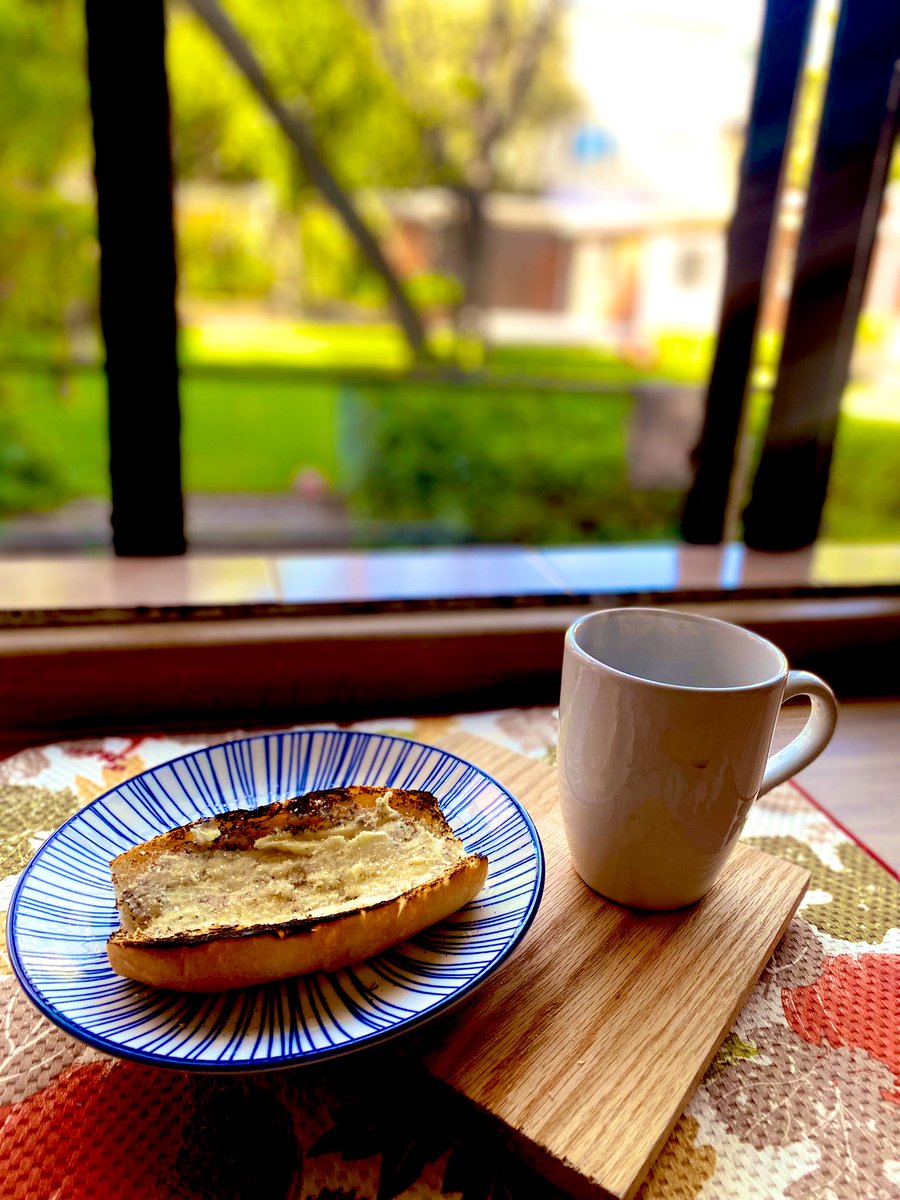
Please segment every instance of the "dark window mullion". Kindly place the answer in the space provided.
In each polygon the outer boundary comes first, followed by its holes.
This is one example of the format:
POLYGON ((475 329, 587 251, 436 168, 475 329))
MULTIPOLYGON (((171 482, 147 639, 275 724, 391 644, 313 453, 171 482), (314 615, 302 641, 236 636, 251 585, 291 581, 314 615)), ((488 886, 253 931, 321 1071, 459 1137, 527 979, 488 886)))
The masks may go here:
POLYGON ((809 33, 814 0, 769 0, 766 8, 757 74, 735 209, 728 237, 727 265, 716 349, 708 385, 703 431, 694 455, 695 477, 682 514, 682 533, 687 542, 717 544, 724 536, 762 294, 764 275, 790 127, 792 109, 809 33))
POLYGON ((115 553, 124 556, 181 554, 185 549, 181 484, 180 431, 175 296, 176 271, 173 223, 169 105, 164 52, 165 30, 163 0, 124 3, 120 0, 86 0, 88 59, 95 156, 100 252, 100 308, 108 387, 113 540, 115 553))
POLYGON ((879 0, 843 0, 798 251, 779 368, 764 445, 744 523, 745 541, 756 550, 795 550, 811 544, 818 535, 826 494, 841 400, 848 377, 851 353, 896 127, 896 113, 890 113, 889 104, 897 99, 892 83, 895 61, 900 55, 900 5, 879 0))

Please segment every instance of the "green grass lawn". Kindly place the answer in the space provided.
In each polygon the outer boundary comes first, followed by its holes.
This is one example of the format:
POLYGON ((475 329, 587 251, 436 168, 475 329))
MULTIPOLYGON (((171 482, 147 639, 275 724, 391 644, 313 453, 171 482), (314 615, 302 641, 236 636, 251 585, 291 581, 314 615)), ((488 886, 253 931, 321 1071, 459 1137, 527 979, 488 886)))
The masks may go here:
POLYGON ((900 541, 900 420, 886 421, 845 414, 838 431, 822 526, 823 536, 836 541, 865 543, 870 542, 900 541))
POLYGON ((226 314, 216 320, 206 320, 202 326, 184 329, 180 335, 180 354, 182 363, 189 367, 195 365, 232 365, 289 366, 314 369, 365 368, 400 371, 411 365, 408 344, 394 325, 384 324, 349 325, 304 323, 294 319, 263 314, 257 317, 243 312, 230 317, 226 314))
MULTIPOLYGON (((186 490, 209 492, 279 492, 287 488, 300 468, 313 466, 349 495, 355 510, 370 515, 416 520, 433 518, 462 536, 554 541, 670 536, 677 528, 677 497, 631 491, 625 469, 628 387, 651 374, 687 381, 702 378, 709 348, 671 337, 648 374, 601 351, 520 347, 493 349, 479 376, 459 383, 403 377, 404 346, 391 327, 303 327, 294 322, 278 324, 266 339, 226 339, 221 331, 186 334, 182 359, 183 464, 186 490), (590 382, 623 386, 619 394, 597 395, 564 386, 590 382), (564 389, 551 392, 529 385, 529 380, 557 379, 564 389), (359 371, 382 375, 381 383, 359 378, 359 371), (505 377, 515 383, 498 390, 491 381, 505 377)), ((100 368, 74 368, 65 375, 21 364, 0 374, 0 511, 53 507, 67 498, 108 495, 105 382, 100 368)), ((900 423, 888 404, 872 402, 854 388, 841 421, 823 532, 833 540, 900 541, 900 423)))
POLYGON ((249 379, 192 375, 186 372, 182 384, 184 486, 190 491, 273 492, 286 490, 299 469, 312 465, 333 482, 339 479, 336 409, 339 388, 334 383, 278 378, 249 379))
MULTIPOLYGON (((337 433, 335 415, 338 386, 321 381, 289 380, 282 377, 251 379, 216 373, 213 377, 186 372, 181 383, 184 479, 186 490, 214 492, 275 492, 287 489, 298 469, 312 464, 334 481, 338 472, 337 433)), ((59 469, 65 496, 108 496, 105 378, 100 370, 77 370, 64 378, 49 372, 19 372, 5 374, 0 384, 26 444, 41 447, 42 455, 59 469)))

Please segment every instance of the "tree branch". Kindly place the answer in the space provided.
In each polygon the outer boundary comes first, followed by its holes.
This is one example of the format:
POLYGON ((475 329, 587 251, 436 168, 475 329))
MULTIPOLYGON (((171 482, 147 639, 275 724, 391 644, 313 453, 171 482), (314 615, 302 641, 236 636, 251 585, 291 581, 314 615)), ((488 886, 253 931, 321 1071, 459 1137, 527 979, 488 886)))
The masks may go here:
POLYGON ((309 178, 336 212, 368 261, 385 283, 398 320, 416 358, 427 357, 426 339, 422 323, 399 278, 385 256, 377 239, 358 210, 351 196, 340 183, 321 155, 306 121, 298 114, 289 110, 279 97, 250 46, 216 0, 187 0, 189 5, 217 39, 276 122, 294 149, 309 178))
MULTIPOLYGON (((402 94, 410 90, 409 72, 389 34, 387 26, 387 0, 364 0, 365 20, 376 42, 383 62, 391 78, 402 94)), ((414 101, 409 109, 422 137, 425 148, 435 168, 449 179, 459 175, 448 153, 442 130, 436 126, 428 124, 416 110, 414 101)))
POLYGON ((502 53, 503 45, 509 30, 510 14, 508 0, 492 0, 491 6, 480 43, 473 60, 473 73, 480 86, 486 91, 488 86, 491 69, 502 53))
POLYGON ((470 182, 477 188, 486 189, 491 183, 491 164, 492 132, 500 109, 491 87, 491 75, 496 62, 501 58, 509 26, 510 13, 507 0, 493 0, 484 28, 481 40, 473 59, 473 74, 479 90, 473 113, 473 124, 475 131, 476 154, 468 173, 470 182))
POLYGON ((521 40, 519 58, 514 68, 509 93, 506 104, 495 108, 493 118, 485 132, 481 153, 488 158, 498 140, 505 135, 517 119, 534 79, 545 43, 552 34, 567 0, 547 0, 539 10, 528 35, 521 40))
MULTIPOLYGON (((509 33, 511 16, 508 0, 493 0, 473 63, 473 73, 482 90, 472 118, 478 145, 475 160, 465 166, 455 163, 448 151, 443 131, 418 117, 417 121, 427 151, 437 169, 443 173, 454 187, 486 189, 490 186, 491 158, 496 143, 506 134, 517 118, 534 80, 544 46, 553 31, 567 0, 545 0, 538 10, 529 31, 518 41, 518 58, 514 65, 508 94, 504 101, 491 92, 490 70, 503 53, 503 44, 509 33)), ((409 71, 390 35, 388 0, 361 0, 364 19, 376 40, 385 66, 400 91, 408 95, 411 83, 409 71)))

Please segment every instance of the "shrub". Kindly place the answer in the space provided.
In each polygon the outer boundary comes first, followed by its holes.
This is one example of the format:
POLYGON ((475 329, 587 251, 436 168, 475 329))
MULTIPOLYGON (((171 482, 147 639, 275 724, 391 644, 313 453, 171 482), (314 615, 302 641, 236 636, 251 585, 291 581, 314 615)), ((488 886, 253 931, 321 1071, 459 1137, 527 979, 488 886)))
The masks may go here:
POLYGON ((673 493, 633 491, 627 479, 626 433, 631 401, 627 395, 604 395, 559 391, 507 391, 476 385, 409 381, 382 388, 373 385, 343 393, 341 442, 347 494, 358 515, 400 521, 436 521, 462 541, 541 543, 634 540, 676 536, 680 497, 673 493))
POLYGON ((364 259, 335 214, 321 203, 310 202, 304 205, 299 220, 299 232, 302 249, 302 299, 309 307, 323 309, 335 306, 353 305, 375 308, 385 305, 384 284, 364 259))
POLYGON ((414 306, 425 312, 451 310, 461 302, 463 295, 462 286, 457 278, 436 272, 422 272, 407 279, 407 292, 414 306))
POLYGON ((11 183, 0 183, 0 243, 4 248, 3 262, 0 268, 0 315, 2 319, 4 344, 20 341, 23 334, 59 336, 68 325, 93 313, 96 303, 97 281, 97 248, 94 232, 95 217, 91 205, 69 201, 51 189, 31 189, 11 183))
POLYGON ((184 292, 195 296, 216 297, 232 296, 259 298, 267 294, 275 283, 276 271, 272 259, 270 222, 266 211, 245 203, 230 202, 227 191, 222 188, 222 197, 206 204, 182 204, 176 208, 180 283, 184 292))
POLYGON ((25 511, 37 511, 54 507, 68 497, 62 464, 47 450, 42 442, 28 435, 6 398, 0 394, 0 514, 5 515, 25 511))

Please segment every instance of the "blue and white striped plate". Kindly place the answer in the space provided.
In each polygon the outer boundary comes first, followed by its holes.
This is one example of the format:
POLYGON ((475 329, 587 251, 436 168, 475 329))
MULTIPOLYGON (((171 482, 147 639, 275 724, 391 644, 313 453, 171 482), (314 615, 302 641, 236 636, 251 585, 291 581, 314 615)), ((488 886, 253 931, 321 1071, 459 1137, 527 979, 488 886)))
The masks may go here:
POLYGON ((540 841, 530 818, 507 790, 472 764, 439 749, 397 737, 353 731, 307 730, 241 739, 185 755, 124 782, 77 813, 44 844, 23 872, 10 905, 8 939, 13 969, 33 1003, 67 1032, 109 1053, 155 1065, 207 1071, 267 1069, 329 1058, 391 1037, 448 1009, 479 986, 510 954, 531 923, 542 895, 544 868, 540 841), (354 784, 430 790, 468 851, 487 855, 490 866, 484 891, 459 913, 394 949, 354 967, 221 995, 191 995, 154 989, 120 977, 109 968, 105 940, 119 925, 108 863, 117 853, 173 827, 229 809, 246 809, 313 790, 354 784))

